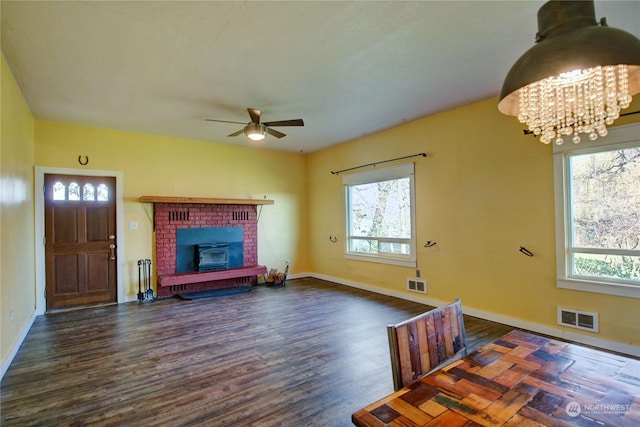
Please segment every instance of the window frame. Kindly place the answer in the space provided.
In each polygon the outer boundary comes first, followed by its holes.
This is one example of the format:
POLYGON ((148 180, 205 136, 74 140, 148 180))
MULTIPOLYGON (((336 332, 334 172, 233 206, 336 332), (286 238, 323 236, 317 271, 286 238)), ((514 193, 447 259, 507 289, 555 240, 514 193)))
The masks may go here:
POLYGON ((640 298, 640 285, 629 284, 627 282, 614 279, 575 277, 571 274, 571 262, 570 258, 574 252, 571 243, 571 220, 569 163, 569 156, 574 155, 585 154, 640 146, 640 123, 611 128, 607 137, 596 141, 577 144, 566 142, 561 146, 553 145, 554 169, 555 211, 556 239, 556 271, 557 275, 556 284, 557 288, 635 298, 640 298))
POLYGON ((343 179, 345 210, 344 214, 345 222, 345 238, 344 255, 346 259, 416 268, 416 237, 415 192, 415 164, 411 162, 405 164, 345 175, 343 179), (349 196, 349 187, 351 186, 404 178, 409 178, 411 235, 409 239, 388 237, 375 239, 381 242, 396 243, 406 243, 409 247, 410 253, 406 255, 384 253, 372 254, 365 254, 350 251, 350 242, 354 239, 362 239, 362 237, 350 235, 351 221, 351 206, 349 196))

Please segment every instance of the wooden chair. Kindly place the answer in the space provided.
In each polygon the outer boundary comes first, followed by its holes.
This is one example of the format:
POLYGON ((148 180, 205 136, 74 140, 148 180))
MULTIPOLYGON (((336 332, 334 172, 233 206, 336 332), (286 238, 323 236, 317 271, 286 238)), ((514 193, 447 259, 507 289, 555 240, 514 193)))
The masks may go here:
POLYGON ((456 299, 453 303, 440 307, 407 320, 395 325, 389 325, 387 329, 389 341, 392 371, 395 390, 398 390, 446 363, 463 356, 467 354, 467 344, 462 309, 460 300, 456 299))

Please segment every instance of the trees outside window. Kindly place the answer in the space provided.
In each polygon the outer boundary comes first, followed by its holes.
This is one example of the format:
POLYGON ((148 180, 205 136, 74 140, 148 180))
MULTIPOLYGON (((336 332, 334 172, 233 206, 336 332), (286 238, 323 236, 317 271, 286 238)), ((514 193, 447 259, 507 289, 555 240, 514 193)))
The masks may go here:
POLYGON ((640 281, 640 256, 633 254, 640 249, 640 147, 622 149, 615 149, 602 152, 568 156, 571 186, 572 273, 578 276, 640 281))
MULTIPOLYGON (((640 139, 636 136, 626 137, 630 127, 608 136, 607 143, 596 146, 576 146, 556 150, 556 189, 557 223, 557 234, 558 286, 626 296, 640 297, 640 139)), ((640 126, 631 127, 637 131, 640 126)))

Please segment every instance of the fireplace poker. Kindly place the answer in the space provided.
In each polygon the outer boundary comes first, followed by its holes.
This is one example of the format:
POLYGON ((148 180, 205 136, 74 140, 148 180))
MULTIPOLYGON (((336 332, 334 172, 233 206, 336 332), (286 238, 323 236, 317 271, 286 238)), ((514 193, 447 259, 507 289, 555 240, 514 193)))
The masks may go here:
POLYGON ((151 262, 150 258, 145 260, 147 273, 146 276, 147 283, 146 294, 146 298, 150 301, 154 299, 153 288, 152 290, 151 281, 151 262))
POLYGON ((143 302, 144 298, 144 295, 142 291, 142 278, 143 260, 138 260, 137 263, 138 267, 139 291, 137 295, 138 301, 139 304, 143 302))

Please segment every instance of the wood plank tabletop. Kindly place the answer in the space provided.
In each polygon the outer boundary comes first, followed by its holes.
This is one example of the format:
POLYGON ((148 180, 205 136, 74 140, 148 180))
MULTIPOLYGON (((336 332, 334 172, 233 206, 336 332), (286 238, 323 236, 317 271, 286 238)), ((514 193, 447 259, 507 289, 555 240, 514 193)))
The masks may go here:
POLYGON ((352 422, 359 427, 390 426, 444 426, 451 427, 467 425, 494 426, 640 426, 640 361, 519 331, 512 331, 503 337, 378 401, 352 414, 352 422))

